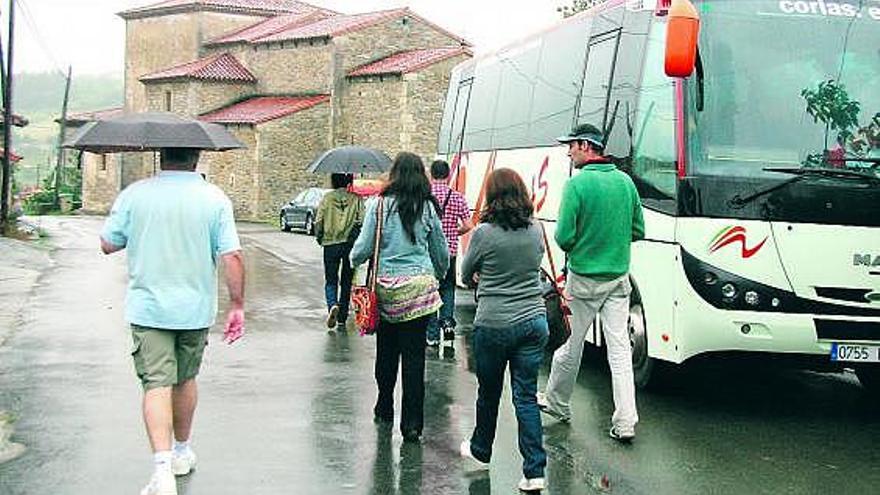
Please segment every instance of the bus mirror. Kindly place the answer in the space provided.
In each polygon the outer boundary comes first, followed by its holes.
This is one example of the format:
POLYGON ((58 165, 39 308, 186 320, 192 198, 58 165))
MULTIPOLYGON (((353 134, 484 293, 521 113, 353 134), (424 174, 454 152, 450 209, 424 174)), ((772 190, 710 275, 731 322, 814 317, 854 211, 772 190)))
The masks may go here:
POLYGON ((665 59, 665 71, 668 77, 687 77, 691 75, 695 66, 700 19, 696 9, 690 0, 673 0, 668 15, 667 35, 665 59))

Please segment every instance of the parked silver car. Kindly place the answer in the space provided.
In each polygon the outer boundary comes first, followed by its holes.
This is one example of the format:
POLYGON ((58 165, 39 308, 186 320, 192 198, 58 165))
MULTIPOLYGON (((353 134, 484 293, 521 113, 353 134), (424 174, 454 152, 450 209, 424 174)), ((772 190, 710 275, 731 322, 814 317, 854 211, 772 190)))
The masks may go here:
POLYGON ((279 224, 282 231, 288 232, 294 229, 305 231, 309 235, 314 235, 314 222, 316 217, 318 205, 323 197, 331 189, 312 187, 303 191, 287 204, 281 208, 279 218, 279 224))

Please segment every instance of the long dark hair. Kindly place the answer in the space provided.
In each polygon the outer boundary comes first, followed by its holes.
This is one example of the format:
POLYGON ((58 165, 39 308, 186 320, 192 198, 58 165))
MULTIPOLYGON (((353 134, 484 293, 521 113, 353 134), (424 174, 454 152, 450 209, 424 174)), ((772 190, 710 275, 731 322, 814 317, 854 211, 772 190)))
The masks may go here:
POLYGON ((481 222, 498 225, 505 230, 515 230, 531 225, 534 208, 526 187, 519 175, 511 169, 501 168, 492 172, 488 179, 486 195, 486 204, 481 213, 481 222))
POLYGON ((425 172, 424 164, 419 156, 409 152, 401 152, 395 158, 389 174, 389 179, 383 191, 382 196, 395 196, 396 207, 406 234, 412 243, 416 242, 414 229, 416 221, 421 217, 426 200, 432 203, 435 210, 439 210, 439 205, 432 194, 430 183, 425 172))

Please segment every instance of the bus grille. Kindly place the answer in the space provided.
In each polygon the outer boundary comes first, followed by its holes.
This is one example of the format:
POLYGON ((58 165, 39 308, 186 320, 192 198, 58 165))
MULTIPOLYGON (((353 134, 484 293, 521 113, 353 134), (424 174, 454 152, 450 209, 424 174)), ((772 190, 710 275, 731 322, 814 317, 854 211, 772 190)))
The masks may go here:
POLYGON ((872 341, 880 341, 880 322, 865 322, 849 321, 814 319, 818 338, 825 340, 849 340, 872 341))

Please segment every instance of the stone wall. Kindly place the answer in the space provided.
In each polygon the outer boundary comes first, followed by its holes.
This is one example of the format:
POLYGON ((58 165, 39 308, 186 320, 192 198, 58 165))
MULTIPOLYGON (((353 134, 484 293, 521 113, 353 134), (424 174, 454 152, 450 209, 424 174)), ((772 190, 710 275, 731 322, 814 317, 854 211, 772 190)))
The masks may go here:
POLYGON ((145 87, 139 80, 141 76, 170 67, 195 60, 199 57, 199 39, 198 14, 188 13, 130 20, 126 22, 125 85, 125 111, 144 111, 147 107, 145 87))
POLYGON ((324 185, 326 176, 309 173, 306 169, 318 155, 329 148, 328 122, 330 109, 329 104, 325 103, 258 126, 259 142, 259 163, 261 180, 259 192, 258 217, 265 219, 273 219, 278 213, 280 207, 289 201, 299 192, 306 187, 324 185))
POLYGON ((332 80, 330 70, 331 46, 318 41, 313 45, 299 41, 295 47, 293 40, 282 43, 264 44, 253 46, 242 62, 258 79, 257 91, 263 94, 328 93, 332 80))
POLYGON ((341 102, 345 112, 335 135, 335 146, 353 144, 373 147, 384 151, 392 157, 403 149, 401 143, 401 117, 405 109, 406 84, 399 76, 370 77, 352 80, 341 102))
MULTIPOLYGON (((460 40, 450 36, 434 27, 409 16, 386 21, 367 28, 333 39, 333 56, 332 60, 333 74, 333 112, 332 119, 335 132, 333 138, 336 143, 346 142, 344 117, 346 113, 345 102, 350 100, 348 94, 352 89, 347 82, 347 74, 354 68, 386 57, 401 51, 434 47, 455 46, 460 45, 460 40)), ((442 89, 444 96, 446 88, 442 89)))
POLYGON ((203 153, 200 160, 197 170, 206 174, 208 181, 220 187, 231 199, 237 220, 254 218, 261 178, 258 163, 259 154, 257 132, 253 125, 232 125, 225 127, 244 144, 247 148, 219 153, 203 153))
POLYGON ((138 79, 144 75, 177 65, 198 60, 204 52, 201 47, 202 43, 245 26, 256 23, 265 17, 207 12, 184 13, 126 20, 125 89, 126 111, 143 111, 147 105, 145 89, 138 79))
POLYGON ((281 207, 306 187, 323 185, 326 177, 306 172, 307 167, 316 156, 328 148, 328 131, 329 105, 322 104, 286 117, 255 126, 245 125, 226 126, 228 130, 243 142, 247 148, 221 153, 203 153, 198 170, 206 175, 208 180, 224 190, 231 199, 237 220, 267 220, 274 219, 281 207))
POLYGON ((82 210, 87 213, 104 214, 109 212, 118 192, 119 184, 119 167, 117 154, 109 154, 103 155, 88 153, 84 153, 82 157, 82 210))
POLYGON ((365 145, 381 149, 393 157, 398 151, 409 151, 419 154, 426 161, 432 160, 436 154, 437 141, 447 87, 452 67, 466 59, 467 55, 461 55, 428 67, 418 72, 401 76, 391 75, 350 78, 341 101, 343 112, 335 136, 334 144, 338 146, 352 143, 365 145))
POLYGON ((154 111, 166 111, 167 93, 171 92, 171 112, 182 115, 196 116, 226 105, 243 97, 254 93, 254 85, 245 83, 229 83, 204 81, 183 80, 170 82, 145 84, 147 100, 147 109, 154 111))
POLYGON ((404 80, 406 87, 405 102, 401 107, 405 109, 401 117, 401 147, 418 154, 428 161, 432 160, 437 154, 437 144, 439 132, 449 80, 452 68, 469 57, 465 55, 460 55, 430 66, 418 72, 404 75, 404 80))

